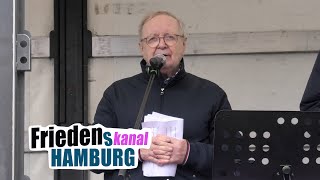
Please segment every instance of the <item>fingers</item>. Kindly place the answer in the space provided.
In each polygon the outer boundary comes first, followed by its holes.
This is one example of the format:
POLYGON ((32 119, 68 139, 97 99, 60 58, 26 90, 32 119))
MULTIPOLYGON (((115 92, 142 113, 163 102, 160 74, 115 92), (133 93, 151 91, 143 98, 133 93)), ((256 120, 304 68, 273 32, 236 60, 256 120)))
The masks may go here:
POLYGON ((151 148, 156 154, 164 155, 168 155, 168 153, 173 151, 172 143, 171 142, 171 138, 163 135, 158 135, 152 139, 152 143, 151 148))
POLYGON ((173 150, 173 149, 172 145, 157 145, 153 144, 151 147, 152 150, 158 154, 162 154, 166 153, 174 151, 173 150))
POLYGON ((155 157, 159 160, 170 160, 171 156, 165 155, 155 155, 155 157))
POLYGON ((167 136, 162 135, 158 135, 152 139, 152 143, 155 145, 162 146, 167 146, 171 144, 171 138, 167 136))
POLYGON ((182 164, 185 159, 187 152, 188 147, 187 149, 188 144, 186 140, 184 139, 180 140, 173 138, 172 137, 171 141, 173 145, 173 149, 169 163, 180 164, 182 164))
POLYGON ((155 153, 151 150, 149 149, 140 149, 141 160, 145 161, 149 161, 155 163, 159 165, 163 165, 169 163, 170 156, 166 155, 159 155, 153 154, 155 153))
POLYGON ((146 161, 152 161, 156 158, 152 150, 146 149, 140 149, 140 156, 141 160, 146 161))
POLYGON ((188 144, 186 140, 182 139, 182 140, 162 135, 158 135, 152 139, 152 143, 150 149, 142 150, 141 153, 142 159, 146 161, 150 161, 159 165, 170 164, 182 164, 184 160, 187 153, 187 146, 188 144))
POLYGON ((166 151, 155 149, 154 149, 153 152, 155 155, 160 155, 171 156, 172 155, 172 151, 174 150, 166 151))

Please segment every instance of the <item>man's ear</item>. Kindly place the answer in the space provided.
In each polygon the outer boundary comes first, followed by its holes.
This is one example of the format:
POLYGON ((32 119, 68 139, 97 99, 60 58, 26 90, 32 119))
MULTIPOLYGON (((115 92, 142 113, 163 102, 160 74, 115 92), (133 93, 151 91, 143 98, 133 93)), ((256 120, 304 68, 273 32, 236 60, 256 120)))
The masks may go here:
POLYGON ((187 39, 186 37, 183 41, 183 45, 186 46, 186 43, 187 39))
POLYGON ((187 39, 186 37, 183 41, 183 50, 185 53, 187 42, 186 44, 187 39))
POLYGON ((143 45, 140 41, 139 44, 139 48, 141 55, 143 51, 143 45))

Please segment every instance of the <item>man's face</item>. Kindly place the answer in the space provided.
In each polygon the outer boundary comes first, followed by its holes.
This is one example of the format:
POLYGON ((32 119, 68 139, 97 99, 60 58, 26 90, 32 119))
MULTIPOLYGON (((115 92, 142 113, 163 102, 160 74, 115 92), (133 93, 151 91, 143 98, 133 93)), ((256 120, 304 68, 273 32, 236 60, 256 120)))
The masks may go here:
MULTIPOLYGON (((170 76, 175 73, 185 50, 185 38, 178 36, 177 43, 169 47, 165 42, 163 38, 160 38, 160 42, 157 46, 153 48, 148 45, 145 40, 139 43, 141 53, 143 57, 149 65, 149 60, 153 57, 158 54, 162 54, 166 56, 166 61, 165 65, 161 69, 161 73, 170 76)), ((148 37, 157 36, 162 37, 168 34, 175 35, 182 35, 177 20, 170 16, 164 15, 158 15, 153 18, 145 23, 142 29, 142 35, 141 39, 148 37)))

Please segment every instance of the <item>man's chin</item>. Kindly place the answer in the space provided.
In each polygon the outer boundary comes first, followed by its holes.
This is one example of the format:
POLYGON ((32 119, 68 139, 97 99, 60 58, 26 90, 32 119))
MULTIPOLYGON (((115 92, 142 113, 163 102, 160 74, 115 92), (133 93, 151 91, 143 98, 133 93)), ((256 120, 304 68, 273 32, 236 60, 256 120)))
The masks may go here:
POLYGON ((168 77, 171 77, 172 76, 177 72, 178 68, 179 67, 168 66, 166 65, 162 67, 160 71, 162 75, 164 75, 168 77))

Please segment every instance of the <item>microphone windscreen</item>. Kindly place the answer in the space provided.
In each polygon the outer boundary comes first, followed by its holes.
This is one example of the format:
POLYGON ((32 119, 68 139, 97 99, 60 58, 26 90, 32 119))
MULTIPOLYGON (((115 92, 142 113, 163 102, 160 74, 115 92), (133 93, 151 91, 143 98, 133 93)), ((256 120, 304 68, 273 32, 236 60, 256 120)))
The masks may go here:
POLYGON ((166 60, 166 57, 162 54, 158 54, 156 55, 152 58, 150 60, 150 64, 153 69, 159 69, 157 70, 161 69, 161 67, 165 64, 166 60))

